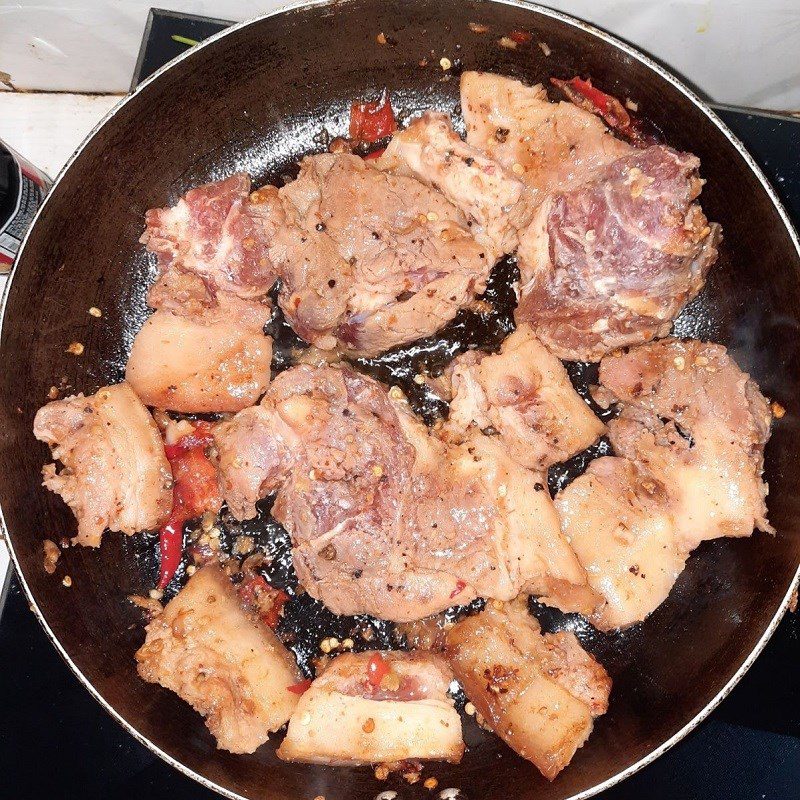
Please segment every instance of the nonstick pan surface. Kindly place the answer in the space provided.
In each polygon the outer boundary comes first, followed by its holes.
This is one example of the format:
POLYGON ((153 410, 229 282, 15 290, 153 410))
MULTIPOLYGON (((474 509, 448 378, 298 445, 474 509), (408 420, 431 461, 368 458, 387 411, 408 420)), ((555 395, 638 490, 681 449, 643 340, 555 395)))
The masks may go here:
MULTIPOLYGON (((275 740, 246 756, 217 751, 199 716, 173 694, 138 679, 132 654, 143 640, 142 613, 125 599, 153 587, 157 572, 156 537, 107 535, 100 550, 68 548, 52 577, 43 570, 42 539, 73 534, 75 521, 60 500, 40 487, 40 470, 49 452, 31 437, 32 419, 54 384, 89 393, 122 377, 131 340, 147 313, 144 296, 155 266, 138 242, 146 209, 171 203, 191 186, 247 169, 256 184, 289 180, 300 155, 324 149, 328 136, 345 134, 349 103, 389 88, 401 119, 428 107, 457 113, 460 69, 490 70, 535 82, 587 74, 603 89, 633 100, 672 145, 698 154, 707 183, 701 198, 708 217, 722 223, 726 238, 707 286, 676 322, 676 333, 721 342, 787 412, 777 423, 766 453, 770 518, 779 534, 706 542, 692 557, 669 598, 645 623, 621 634, 599 634, 581 620, 532 606, 547 628, 571 627, 615 679, 610 708, 568 769, 551 785, 496 738, 465 720, 468 750, 461 765, 433 764, 425 769, 443 788, 456 787, 470 800, 559 800, 592 794, 643 765, 684 735, 726 694, 760 651, 785 609, 800 563, 800 433, 796 411, 800 389, 800 254, 791 226, 760 171, 720 122, 687 89, 635 50, 582 23, 532 5, 462 0, 350 0, 299 6, 228 30, 160 71, 114 111, 75 156, 46 201, 17 262, 6 300, 0 344, 0 502, 13 556, 32 606, 56 646, 87 687, 130 732, 186 773, 229 796, 275 800, 367 800, 385 789, 397 789, 401 798, 431 796, 421 784, 377 783, 369 769, 339 769, 283 763, 274 756, 275 740), (500 46, 497 39, 513 30, 530 31, 533 40, 512 50, 500 46), (80 358, 64 352, 73 340, 86 345, 80 358), (470 21, 490 26, 485 34, 470 30, 470 21), (86 312, 94 305, 103 311, 99 320, 86 312)), ((401 385, 429 419, 441 411, 411 379, 421 364, 434 371, 465 346, 495 347, 509 327, 515 266, 509 259, 496 269, 488 295, 496 310, 490 319, 463 314, 440 336, 358 365, 389 383, 401 385)), ((341 635, 368 620, 337 620, 306 596, 291 601, 282 627, 306 668, 324 636, 341 635)), ((267 576, 292 590, 286 534, 269 518, 267 502, 259 519, 245 527, 273 557, 267 576)), ((280 369, 297 342, 278 318, 272 326, 280 369)), ((587 458, 579 457, 550 476, 553 489, 580 472, 587 458)), ((390 625, 376 622, 371 646, 398 644, 390 625)), ((573 364, 571 374, 582 391, 593 379, 592 369, 573 364)), ((238 531, 226 528, 226 543, 238 531)))

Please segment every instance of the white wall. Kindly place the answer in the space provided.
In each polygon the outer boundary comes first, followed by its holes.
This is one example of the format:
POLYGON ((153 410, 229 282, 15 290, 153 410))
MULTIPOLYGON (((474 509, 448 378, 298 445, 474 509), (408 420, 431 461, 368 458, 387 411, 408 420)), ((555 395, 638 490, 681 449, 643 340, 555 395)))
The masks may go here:
MULTIPOLYGON (((548 4, 589 20, 639 45, 671 65, 718 102, 778 109, 800 110, 800 0, 553 0, 548 4)), ((161 7, 235 20, 254 16, 282 4, 282 0, 182 0, 116 0, 64 0, 50 3, 39 0, 0 1, 0 70, 10 73, 15 84, 22 88, 100 92, 127 91, 150 2, 161 7)))

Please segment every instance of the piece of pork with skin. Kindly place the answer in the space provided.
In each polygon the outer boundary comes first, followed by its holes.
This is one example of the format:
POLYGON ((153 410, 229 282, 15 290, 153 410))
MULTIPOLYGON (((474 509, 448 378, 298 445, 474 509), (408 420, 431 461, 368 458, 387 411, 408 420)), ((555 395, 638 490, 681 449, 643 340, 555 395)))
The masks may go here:
POLYGON ((254 404, 264 392, 269 382, 272 354, 272 340, 262 332, 273 311, 268 302, 245 301, 226 293, 218 293, 215 307, 193 316, 159 309, 147 319, 135 337, 126 367, 126 379, 140 398, 149 406, 186 413, 235 412, 254 404))
POLYGON ((564 535, 587 573, 589 585, 604 599, 590 619, 595 626, 604 631, 628 626, 644 619, 666 599, 684 567, 687 555, 676 539, 670 498, 667 488, 647 471, 626 458, 604 457, 591 462, 586 471, 559 493, 555 500, 564 535))
POLYGON ((494 260, 474 238, 462 213, 442 195, 410 177, 385 173, 362 159, 349 154, 323 154, 304 158, 298 178, 281 189, 278 195, 290 226, 279 229, 269 251, 284 280, 280 303, 291 325, 305 338, 319 347, 334 347, 338 339, 347 349, 371 356, 389 348, 431 334, 453 319, 458 310, 484 291, 494 260))
POLYGON ((175 692, 205 717, 207 726, 216 739, 218 747, 234 753, 251 753, 268 739, 268 735, 286 723, 298 702, 298 694, 288 689, 303 679, 293 656, 283 645, 271 629, 243 607, 233 585, 216 563, 198 570, 183 588, 147 626, 145 642, 136 653, 139 675, 146 681, 159 684, 175 692))
POLYGON ((290 720, 286 737, 276 753, 284 760, 337 765, 356 765, 433 759, 459 763, 464 750, 460 717, 447 693, 453 675, 443 659, 432 654, 393 652, 368 652, 339 654, 302 696, 290 720), (370 671, 376 663, 384 676, 376 678, 370 671))
POLYGON ((245 410, 215 430, 223 492, 233 514, 242 519, 255 515, 255 501, 277 490, 272 514, 292 534, 294 566, 306 590, 337 614, 368 614, 397 621, 418 619, 479 596, 509 599, 526 589, 568 609, 590 611, 598 600, 586 585, 586 576, 559 531, 559 523, 543 479, 515 463, 497 442, 481 435, 456 447, 448 446, 412 415, 404 401, 392 398, 378 382, 345 368, 299 366, 278 375, 259 406, 245 410))
POLYGON ((762 478, 764 448, 770 436, 771 413, 767 402, 752 379, 738 367, 723 346, 691 340, 668 339, 607 356, 600 365, 600 384, 623 405, 620 417, 609 424, 609 435, 615 451, 641 464, 666 486, 673 500, 676 535, 681 546, 687 553, 702 541, 723 536, 750 536, 754 528, 774 532, 766 518, 767 487, 762 478))
POLYGON ((540 84, 529 87, 514 79, 490 73, 469 71, 462 74, 460 85, 461 105, 466 127, 466 139, 468 144, 484 152, 524 182, 528 189, 532 205, 539 205, 549 194, 568 191, 584 184, 604 166, 633 152, 632 146, 616 138, 599 118, 567 102, 549 102, 545 88, 540 84))
POLYGON ((446 653, 455 676, 487 725, 519 754, 533 763, 547 779, 553 780, 590 736, 594 718, 607 711, 611 680, 604 668, 582 649, 574 634, 567 632, 542 635, 537 621, 522 607, 511 605, 499 610, 490 604, 480 614, 463 619, 448 631, 446 653))
POLYGON ((530 326, 523 324, 503 342, 500 352, 496 354, 469 351, 457 357, 447 369, 452 397, 445 432, 456 439, 474 426, 484 430, 493 428, 512 457, 524 466, 542 472, 555 463, 564 461, 593 444, 605 431, 605 427, 574 389, 562 364, 538 340, 530 326))
POLYGON ((195 276, 203 282, 212 298, 219 289, 245 298, 258 298, 266 294, 275 282, 277 276, 268 255, 268 244, 276 228, 283 220, 270 209, 270 214, 263 214, 261 206, 250 202, 250 177, 245 173, 237 173, 231 177, 191 189, 171 207, 148 210, 146 217, 146 229, 140 240, 158 257, 159 279, 174 271, 195 276))
POLYGON ((720 228, 708 222, 696 200, 703 182, 698 177, 699 159, 663 146, 651 146, 614 161, 595 174, 590 183, 546 197, 537 210, 530 226, 521 234, 518 255, 520 271, 520 300, 514 315, 517 322, 528 321, 548 348, 562 359, 595 361, 611 350, 666 335, 679 311, 702 289, 707 272, 716 259, 720 228))
POLYGON ((127 383, 100 388, 94 396, 85 397, 81 394, 49 403, 37 412, 34 422, 34 436, 51 446, 53 458, 64 465, 59 473, 55 463, 43 467, 44 485, 62 497, 78 519, 78 530, 74 541, 81 545, 99 546, 104 529, 130 534, 157 528, 169 515, 172 505, 172 476, 158 428, 149 412, 127 383))

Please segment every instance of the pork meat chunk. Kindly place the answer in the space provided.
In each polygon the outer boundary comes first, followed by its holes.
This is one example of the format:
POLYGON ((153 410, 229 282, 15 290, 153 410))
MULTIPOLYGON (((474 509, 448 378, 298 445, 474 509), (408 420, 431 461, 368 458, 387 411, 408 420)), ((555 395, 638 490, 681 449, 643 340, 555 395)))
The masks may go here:
POLYGON ((159 684, 175 692, 203 716, 219 747, 234 753, 251 753, 268 739, 268 735, 286 723, 298 702, 298 694, 287 689, 303 679, 292 656, 269 627, 243 608, 234 587, 218 565, 204 566, 147 626, 145 642, 136 654, 139 675, 146 681, 159 684))
POLYGON ((459 763, 464 750, 460 717, 447 693, 453 675, 444 660, 432 653, 368 652, 342 654, 334 659, 303 695, 290 721, 286 737, 278 750, 278 756, 284 760, 339 765, 354 765, 434 759, 459 763))
POLYGON ((558 494, 555 501, 564 534, 587 573, 589 583, 603 599, 590 620, 601 630, 623 628, 645 619, 666 599, 684 566, 688 554, 678 545, 672 513, 672 504, 666 487, 647 471, 626 458, 605 457, 592 461, 585 472, 558 494))
POLYGON ((235 412, 255 404, 269 383, 273 340, 262 331, 272 312, 270 304, 241 300, 235 296, 219 294, 215 308, 190 316, 159 309, 149 317, 135 337, 126 369, 126 380, 146 405, 186 413, 235 412))
POLYGON ((500 164, 480 150, 463 141, 453 129, 450 118, 440 113, 426 112, 402 131, 395 133, 379 163, 380 168, 396 173, 409 175, 437 189, 467 215, 473 235, 486 249, 487 255, 492 262, 517 248, 519 230, 525 227, 530 218, 531 208, 524 183, 500 164))
POLYGON ((220 456, 221 485, 231 511, 240 518, 254 516, 257 499, 277 491, 272 514, 292 534, 294 566, 306 590, 338 614, 368 613, 397 621, 415 620, 481 596, 509 599, 525 589, 575 610, 591 608, 597 600, 588 588, 584 572, 561 535, 556 514, 542 478, 514 462, 500 445, 481 435, 452 447, 437 437, 412 415, 404 401, 390 397, 383 385, 345 368, 299 366, 279 374, 259 406, 246 410, 216 429, 215 438, 220 456))
POLYGON ((521 276, 520 300, 514 316, 517 322, 529 321, 546 346, 562 359, 595 361, 611 350, 666 335, 679 312, 702 288, 707 272, 716 259, 720 228, 708 222, 696 200, 703 182, 698 177, 699 159, 657 144, 623 157, 600 169, 589 183, 547 196, 538 207, 530 226, 521 234, 518 255, 521 276))
POLYGON ((536 206, 549 195, 574 189, 590 180, 601 168, 633 151, 630 145, 615 138, 599 118, 567 102, 550 103, 545 88, 540 84, 530 87, 514 79, 490 73, 469 71, 462 74, 460 87, 462 111, 466 125, 466 143, 482 151, 519 177, 529 189, 532 202, 536 206))
POLYGON ((522 607, 508 606, 501 610, 489 605, 486 610, 475 616, 465 618, 448 631, 446 653, 454 673, 468 697, 491 729, 519 754, 533 763, 547 779, 553 780, 590 736, 595 718, 607 711, 611 680, 603 667, 583 650, 574 634, 567 632, 542 635, 537 621, 522 607))
POLYGON ((524 466, 544 473, 551 464, 564 461, 591 445, 604 433, 605 427, 574 389, 562 364, 539 341, 530 326, 523 324, 504 341, 499 353, 490 355, 471 350, 457 357, 448 370, 452 396, 448 421, 444 427, 448 434, 456 438, 475 427, 482 430, 493 429, 512 457, 524 466))
POLYGON ((157 528, 169 515, 172 505, 172 476, 158 428, 149 412, 127 383, 102 388, 93 396, 78 395, 49 403, 37 412, 34 422, 34 436, 51 446, 53 458, 64 465, 60 472, 53 462, 43 467, 44 485, 62 497, 78 519, 78 531, 74 541, 87 546, 98 546, 105 529, 131 534, 157 528))
POLYGON ((275 227, 280 221, 274 214, 262 215, 260 207, 249 202, 250 178, 246 173, 238 173, 226 179, 197 187, 189 191, 172 207, 149 210, 146 215, 146 229, 141 241, 157 256, 160 280, 172 281, 175 273, 191 276, 199 280, 211 298, 219 290, 230 292, 244 298, 261 297, 269 291, 277 277, 268 256, 267 246, 275 227))
POLYGON ((766 499, 767 487, 762 477, 764 448, 770 436, 771 414, 768 404, 755 382, 744 373, 721 345, 685 340, 668 339, 607 356, 600 364, 600 383, 623 405, 620 417, 609 424, 609 436, 616 452, 642 465, 667 487, 672 498, 676 533, 681 548, 688 552, 704 540, 725 536, 750 536, 754 529, 773 531, 767 520, 766 499))
POLYGON ((278 231, 269 253, 284 278, 280 303, 290 323, 303 338, 324 349, 340 343, 343 347, 369 356, 435 332, 453 318, 459 309, 483 292, 494 260, 473 236, 462 213, 442 195, 410 177, 385 173, 358 157, 347 154, 325 154, 304 158, 298 178, 279 191, 289 224, 278 231))

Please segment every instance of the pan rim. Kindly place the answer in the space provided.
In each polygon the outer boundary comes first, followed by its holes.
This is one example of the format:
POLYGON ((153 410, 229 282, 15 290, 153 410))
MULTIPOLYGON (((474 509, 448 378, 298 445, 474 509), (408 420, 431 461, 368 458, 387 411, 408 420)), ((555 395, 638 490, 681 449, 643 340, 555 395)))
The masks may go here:
MULTIPOLYGON (((557 20, 613 46, 657 74, 706 115, 734 147, 761 184, 779 215, 800 259, 800 239, 792 221, 770 182, 743 144, 705 101, 669 70, 631 44, 581 19, 527 0, 488 0, 487 5, 495 4, 512 6, 557 20)), ((25 248, 39 218, 62 178, 101 128, 108 122, 129 102, 167 71, 191 56, 195 52, 245 28, 276 16, 311 8, 341 6, 353 0, 295 0, 264 14, 236 23, 197 44, 165 64, 112 107, 89 132, 56 176, 50 191, 37 211, 23 240, 0 297, 0 342, 5 326, 8 296, 25 248)), ((0 503, 0 536, 6 543, 16 575, 32 611, 56 650, 79 681, 106 712, 140 743, 169 765, 206 788, 232 800, 248 800, 245 796, 220 785, 185 765, 164 751, 132 725, 104 698, 73 661, 47 622, 22 572, 0 503)), ((585 800, 621 782, 655 761, 700 725, 730 693, 758 658, 784 616, 793 595, 800 587, 800 563, 782 601, 751 652, 725 684, 703 708, 660 745, 626 768, 602 782, 571 796, 565 800, 585 800)))

